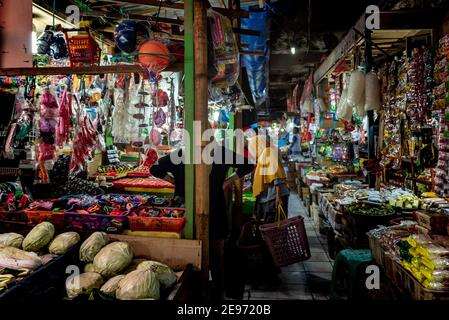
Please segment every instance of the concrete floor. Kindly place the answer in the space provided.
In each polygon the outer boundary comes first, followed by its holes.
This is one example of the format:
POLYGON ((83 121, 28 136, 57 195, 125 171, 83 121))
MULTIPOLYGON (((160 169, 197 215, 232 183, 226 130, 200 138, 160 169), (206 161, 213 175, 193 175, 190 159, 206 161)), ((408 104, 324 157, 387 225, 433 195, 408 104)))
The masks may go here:
POLYGON ((329 257, 327 251, 327 243, 326 238, 320 235, 314 227, 312 220, 308 217, 303 204, 296 193, 291 193, 289 200, 289 217, 300 216, 305 216, 305 225, 311 251, 311 257, 309 260, 282 268, 282 272, 280 275, 282 282, 278 287, 254 288, 248 285, 245 289, 245 294, 244 299, 249 300, 328 300, 329 296, 333 262, 329 257))

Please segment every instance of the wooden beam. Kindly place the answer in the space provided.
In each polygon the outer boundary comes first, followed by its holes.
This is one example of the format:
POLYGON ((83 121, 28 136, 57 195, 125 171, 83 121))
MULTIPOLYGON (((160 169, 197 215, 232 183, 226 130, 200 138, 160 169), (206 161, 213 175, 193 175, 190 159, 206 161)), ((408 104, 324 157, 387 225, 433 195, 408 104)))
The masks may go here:
POLYGON ((350 29, 350 30, 343 39, 324 61, 318 68, 315 72, 313 76, 314 83, 318 83, 340 60, 342 58, 354 47, 361 37, 355 30, 362 32, 364 32, 365 28, 365 15, 362 15, 357 22, 354 27, 350 29))
POLYGON ((248 29, 238 28, 234 27, 233 29, 234 33, 242 35, 253 36, 260 36, 260 32, 256 30, 252 30, 248 29))
MULTIPOLYGON (((439 20, 439 18, 443 13, 436 10, 408 10, 404 11, 386 11, 380 12, 380 28, 379 33, 383 30, 417 30, 421 29, 428 30, 432 29, 439 20)), ((339 44, 314 73, 314 82, 317 83, 345 56, 354 48, 363 37, 359 35, 364 33, 366 20, 365 15, 362 15, 356 24, 347 34, 339 44)), ((377 30, 374 30, 374 37, 377 30)))
MULTIPOLYGON (((67 75, 69 74, 86 75, 109 74, 114 73, 144 73, 148 71, 139 65, 111 65, 109 66, 96 66, 74 67, 55 67, 33 68, 0 68, 0 76, 21 76, 44 75, 67 75)), ((182 64, 175 64, 169 67, 164 71, 178 71, 182 70, 182 64)))
MULTIPOLYGON (((103 1, 114 2, 132 4, 146 5, 156 7, 166 8, 178 10, 184 10, 184 4, 180 3, 173 3, 173 4, 166 2, 161 2, 157 0, 127 0, 113 1, 105 0, 103 1)), ((232 9, 228 9, 216 7, 212 7, 213 10, 224 15, 228 17, 237 18, 249 18, 249 12, 244 10, 232 9)))
MULTIPOLYGON (((200 125, 200 132, 195 132, 195 146, 200 145, 201 155, 204 147, 208 142, 201 142, 201 136, 209 126, 208 115, 208 89, 207 30, 207 0, 194 0, 194 28, 195 68, 195 121, 199 121, 200 125)), ((205 286, 203 292, 203 298, 208 299, 207 289, 206 291, 209 275, 209 178, 211 166, 202 162, 195 165, 195 189, 189 192, 195 192, 196 234, 197 239, 202 241, 202 281, 205 286)))
POLYGON ((264 56, 264 51, 255 51, 245 50, 241 50, 238 52, 242 55, 251 55, 260 56, 264 56))

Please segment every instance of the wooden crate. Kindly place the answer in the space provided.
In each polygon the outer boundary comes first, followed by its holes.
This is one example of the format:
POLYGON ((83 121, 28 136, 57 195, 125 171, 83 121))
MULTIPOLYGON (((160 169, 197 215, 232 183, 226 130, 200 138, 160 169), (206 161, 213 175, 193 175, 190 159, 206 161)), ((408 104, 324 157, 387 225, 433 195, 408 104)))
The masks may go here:
POLYGON ((310 207, 311 216, 314 224, 317 228, 319 224, 319 208, 317 204, 312 203, 310 207))
POLYGON ((129 243, 133 249, 135 258, 143 258, 156 260, 168 265, 175 270, 183 270, 188 264, 192 264, 195 271, 201 270, 201 240, 195 240, 174 239, 158 238, 149 238, 145 237, 110 234, 111 241, 124 241, 129 243))
POLYGON ((312 203, 318 205, 318 192, 312 192, 312 203))
POLYGON ((385 254, 383 249, 380 244, 380 240, 376 237, 375 237, 371 235, 367 238, 369 238, 369 243, 372 254, 375 261, 380 267, 385 268, 385 254))

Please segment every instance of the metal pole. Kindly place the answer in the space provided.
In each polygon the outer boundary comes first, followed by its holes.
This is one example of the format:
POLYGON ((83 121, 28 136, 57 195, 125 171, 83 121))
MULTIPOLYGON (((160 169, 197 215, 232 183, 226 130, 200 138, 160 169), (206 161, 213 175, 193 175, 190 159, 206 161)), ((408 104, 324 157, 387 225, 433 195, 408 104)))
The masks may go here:
MULTIPOLYGON (((374 120, 374 111, 367 111, 368 121, 368 158, 371 159, 375 158, 375 143, 374 120)), ((372 68, 373 64, 372 57, 372 50, 371 31, 367 29, 365 31, 365 64, 366 72, 370 72, 372 68)), ((369 178, 369 184, 370 188, 374 188, 376 183, 376 176, 370 173, 369 178)))

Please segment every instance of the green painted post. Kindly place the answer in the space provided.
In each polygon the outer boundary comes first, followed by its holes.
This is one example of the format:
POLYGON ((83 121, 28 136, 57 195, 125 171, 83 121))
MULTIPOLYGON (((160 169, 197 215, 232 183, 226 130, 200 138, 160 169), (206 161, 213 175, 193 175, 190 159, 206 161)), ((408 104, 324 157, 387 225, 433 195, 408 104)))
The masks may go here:
POLYGON ((184 75, 185 100, 184 105, 184 117, 185 129, 189 134, 190 148, 186 148, 186 152, 190 152, 190 163, 185 165, 185 195, 186 217, 186 225, 184 231, 184 235, 186 239, 193 239, 195 234, 194 225, 195 227, 195 199, 194 195, 195 185, 195 167, 193 164, 193 145, 194 141, 193 130, 193 124, 195 113, 195 90, 194 86, 195 82, 194 63, 194 0, 185 0, 184 3, 184 75))

